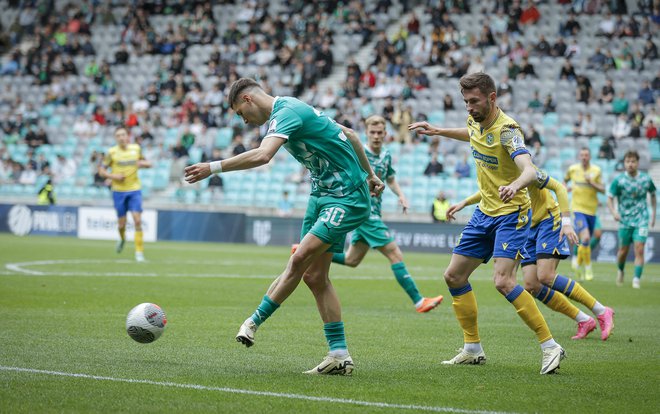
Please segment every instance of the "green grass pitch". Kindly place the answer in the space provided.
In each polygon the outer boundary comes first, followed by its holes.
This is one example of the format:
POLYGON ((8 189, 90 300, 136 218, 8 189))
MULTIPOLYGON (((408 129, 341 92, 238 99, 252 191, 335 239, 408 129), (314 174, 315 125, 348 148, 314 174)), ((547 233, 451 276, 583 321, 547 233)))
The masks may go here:
MULTIPOLYGON (((408 267, 424 295, 445 294, 445 303, 428 314, 419 315, 395 281, 385 257, 372 251, 357 270, 333 265, 331 275, 342 302, 349 349, 357 365, 353 377, 310 377, 300 373, 318 364, 327 351, 321 323, 312 297, 304 283, 257 333, 255 346, 248 350, 233 340, 239 326, 254 310, 272 279, 284 269, 289 248, 242 245, 162 242, 146 245, 147 263, 134 263, 130 242, 122 255, 114 254, 114 243, 50 237, 17 237, 0 234, 0 413, 88 412, 156 412, 341 413, 437 411, 441 412, 648 413, 660 411, 660 301, 660 265, 647 265, 640 290, 615 285, 615 265, 595 264, 596 279, 584 285, 597 299, 616 310, 614 334, 607 342, 601 342, 599 329, 582 341, 572 341, 576 323, 539 305, 557 341, 568 351, 558 375, 539 376, 541 353, 535 339, 507 301, 496 292, 491 281, 492 263, 480 267, 471 279, 479 305, 480 332, 489 363, 483 366, 441 366, 462 344, 462 336, 451 307, 451 299, 441 276, 450 256, 404 253, 408 267), (141 302, 156 302, 167 312, 168 324, 164 335, 153 344, 138 344, 128 337, 124 328, 126 313, 141 302)), ((562 263, 561 272, 569 272, 569 263, 562 263)))

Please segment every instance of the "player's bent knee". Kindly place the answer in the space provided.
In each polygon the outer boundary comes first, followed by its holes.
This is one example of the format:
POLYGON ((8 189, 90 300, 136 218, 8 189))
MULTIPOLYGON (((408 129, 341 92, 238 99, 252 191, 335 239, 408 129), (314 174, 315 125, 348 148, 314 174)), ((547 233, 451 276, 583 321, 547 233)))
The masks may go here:
POLYGON ((320 272, 305 272, 303 276, 303 281, 309 288, 313 292, 319 290, 321 290, 325 288, 329 282, 328 278, 324 274, 320 272))
POLYGON ((448 269, 444 272, 444 278, 447 285, 451 287, 461 287, 457 285, 459 285, 464 281, 464 277, 458 273, 452 270, 448 269))
POLYGON ((508 294, 514 287, 516 283, 514 278, 512 281, 512 278, 505 274, 496 272, 493 279, 495 286, 498 291, 504 295, 508 294))

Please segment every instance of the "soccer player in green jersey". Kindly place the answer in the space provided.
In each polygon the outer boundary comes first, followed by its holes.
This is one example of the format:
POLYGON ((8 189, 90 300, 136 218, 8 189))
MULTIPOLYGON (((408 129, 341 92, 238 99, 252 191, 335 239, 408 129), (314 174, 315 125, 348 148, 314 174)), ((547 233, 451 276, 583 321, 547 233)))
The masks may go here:
POLYGON ((328 276, 333 253, 342 253, 346 234, 358 227, 370 216, 370 194, 377 197, 385 186, 374 173, 365 154, 358 136, 351 130, 341 126, 314 108, 292 97, 275 97, 268 95, 254 79, 242 78, 232 83, 228 96, 229 106, 248 123, 258 125, 268 124, 267 132, 259 147, 224 160, 196 164, 185 169, 186 182, 194 183, 216 173, 254 168, 268 163, 282 146, 311 172, 312 189, 302 226, 300 246, 290 258, 286 268, 271 285, 254 313, 240 327, 236 340, 249 347, 254 344, 256 329, 290 296, 302 279, 313 293, 323 322, 325 335, 330 349, 326 358, 316 367, 305 372, 309 374, 327 374, 350 375, 355 367, 347 349, 339 299, 328 276))
MULTIPOLYGON (((371 213, 368 220, 355 230, 352 237, 351 245, 346 253, 334 253, 332 262, 357 268, 371 247, 378 250, 390 261, 392 271, 397 281, 411 299, 418 313, 428 312, 438 306, 444 300, 442 295, 436 297, 426 298, 421 295, 403 260, 402 252, 382 220, 381 215, 382 196, 378 196, 371 199, 371 213)), ((408 211, 408 202, 398 183, 395 178, 395 171, 392 166, 392 159, 390 153, 383 146, 386 130, 386 121, 382 116, 373 115, 365 120, 367 138, 368 142, 364 149, 370 164, 378 178, 385 182, 398 198, 404 214, 408 211)))
POLYGON ((650 227, 655 226, 657 201, 656 197, 656 188, 649 175, 638 170, 639 162, 639 155, 636 151, 632 150, 625 153, 624 162, 625 173, 619 174, 610 185, 607 203, 609 209, 615 220, 621 223, 618 232, 620 246, 617 255, 617 264, 618 268, 617 283, 620 287, 624 280, 624 268, 630 245, 634 243, 634 277, 632 281, 633 288, 639 289, 644 263, 644 250, 649 228, 649 217, 647 201, 647 192, 650 196, 651 204, 651 212, 650 227), (616 197, 618 208, 618 212, 613 203, 616 197))

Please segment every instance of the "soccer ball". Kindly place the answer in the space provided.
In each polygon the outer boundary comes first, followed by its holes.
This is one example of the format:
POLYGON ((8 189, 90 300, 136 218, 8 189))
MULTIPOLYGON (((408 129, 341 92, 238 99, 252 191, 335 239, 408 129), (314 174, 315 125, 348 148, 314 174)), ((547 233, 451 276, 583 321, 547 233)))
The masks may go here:
POLYGON ((126 329, 129 336, 136 341, 140 343, 151 343, 158 339, 162 334, 165 328, 167 321, 165 313, 158 305, 151 303, 142 303, 133 308, 128 314, 126 322, 126 329))

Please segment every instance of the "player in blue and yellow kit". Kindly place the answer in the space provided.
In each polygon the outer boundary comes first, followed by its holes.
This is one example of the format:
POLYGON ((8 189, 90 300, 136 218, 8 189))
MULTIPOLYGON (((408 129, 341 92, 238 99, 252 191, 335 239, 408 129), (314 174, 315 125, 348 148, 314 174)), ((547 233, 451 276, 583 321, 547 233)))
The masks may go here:
POLYGON ((630 245, 634 243, 634 277, 632 281, 633 288, 639 289, 644 263, 644 251, 649 229, 655 225, 657 201, 656 196, 656 186, 649 175, 638 170, 639 162, 639 154, 633 150, 627 152, 624 157, 625 173, 619 174, 611 184, 609 191, 607 205, 615 220, 620 223, 618 234, 619 238, 619 248, 617 256, 617 265, 618 269, 617 284, 621 286, 624 280, 624 268, 630 245), (649 223, 649 217, 647 199, 647 193, 650 197, 651 205, 651 217, 649 223), (618 201, 618 212, 614 205, 614 199, 618 201))
POLYGON ((252 79, 242 78, 232 84, 227 98, 231 108, 248 123, 259 125, 269 122, 267 132, 259 147, 222 161, 196 164, 185 169, 185 178, 190 184, 206 178, 212 173, 249 169, 267 164, 282 146, 311 172, 312 190, 303 222, 300 245, 290 258, 286 269, 271 285, 254 314, 243 323, 236 338, 240 342, 249 347, 253 345, 256 329, 289 297, 302 279, 313 293, 324 325, 324 330, 330 351, 327 357, 317 367, 305 372, 309 374, 329 374, 350 375, 355 367, 347 349, 339 300, 328 275, 333 253, 342 253, 346 234, 368 219, 370 211, 370 195, 378 196, 385 187, 370 166, 358 136, 351 130, 340 126, 321 112, 295 98, 270 96, 252 79))
POLYGON ((412 123, 409 128, 425 135, 439 135, 470 143, 473 157, 475 161, 481 201, 460 237, 444 275, 453 299, 453 307, 464 334, 464 348, 454 357, 443 364, 484 364, 486 359, 478 332, 476 299, 468 279, 480 264, 494 257, 494 279, 497 290, 509 300, 525 323, 534 331, 541 346, 543 356, 541 374, 554 373, 565 353, 562 347, 554 341, 549 329, 532 296, 521 286, 516 283, 516 269, 520 259, 526 258, 525 245, 528 236, 531 218, 531 203, 526 187, 536 179, 536 170, 526 147, 520 126, 497 106, 495 83, 486 73, 479 72, 463 76, 460 80, 461 89, 468 114, 467 127, 450 129, 431 126, 428 122, 412 123))
MULTIPOLYGON (((614 326, 614 310, 604 306, 576 281, 557 273, 558 262, 568 257, 570 252, 567 240, 574 244, 578 243, 578 238, 572 226, 567 191, 563 185, 539 169, 536 181, 528 187, 532 204, 532 222, 526 248, 528 256, 521 262, 525 284, 525 289, 550 308, 567 316, 577 322, 577 333, 571 339, 583 339, 596 328, 596 321, 569 302, 566 296, 590 308, 596 317, 601 328, 601 339, 607 341, 614 326), (554 192, 557 197, 556 202, 550 191, 554 192)), ((454 214, 466 206, 478 202, 481 198, 480 193, 476 193, 449 209, 448 218, 453 218, 454 214)))
MULTIPOLYGON (((418 313, 429 312, 440 304, 443 300, 443 296, 425 298, 420 293, 403 260, 403 256, 401 251, 381 217, 381 210, 382 196, 378 196, 371 199, 371 213, 368 220, 355 230, 352 237, 351 245, 346 253, 334 253, 332 262, 357 268, 371 247, 378 250, 390 261, 392 271, 398 283, 409 296, 418 313)), ((397 195, 404 214, 408 211, 408 202, 395 177, 395 171, 392 165, 392 159, 388 150, 382 147, 386 132, 386 121, 382 116, 373 115, 365 120, 367 139, 367 143, 364 150, 375 174, 397 195)))
POLYGON ((605 192, 605 187, 602 181, 601 168, 590 163, 591 156, 589 148, 582 148, 579 153, 580 162, 569 167, 564 178, 565 185, 572 181, 572 187, 568 188, 572 193, 571 209, 573 213, 575 228, 580 240, 577 252, 576 273, 579 279, 583 276, 587 280, 593 280, 593 273, 591 263, 591 237, 594 231, 598 206, 598 192, 605 192))
POLYGON ((104 178, 109 178, 112 182, 111 187, 114 204, 118 218, 118 229, 120 237, 116 249, 117 253, 122 252, 125 242, 125 236, 127 212, 131 212, 135 228, 135 259, 140 262, 144 262, 144 248, 141 216, 142 210, 142 200, 141 185, 138 175, 139 168, 151 168, 151 163, 144 159, 139 145, 130 143, 130 139, 127 128, 120 127, 115 130, 115 138, 118 144, 110 148, 99 168, 99 174, 104 178))

